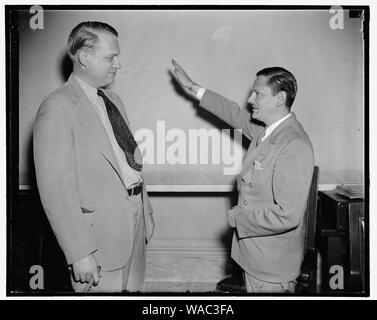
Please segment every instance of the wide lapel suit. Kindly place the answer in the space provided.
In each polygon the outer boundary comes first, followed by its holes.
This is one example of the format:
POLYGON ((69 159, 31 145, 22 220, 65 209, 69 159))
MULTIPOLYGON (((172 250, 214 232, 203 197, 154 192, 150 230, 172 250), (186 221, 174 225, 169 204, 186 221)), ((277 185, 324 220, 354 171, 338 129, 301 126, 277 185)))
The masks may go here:
MULTIPOLYGON (((134 235, 132 215, 133 210, 120 169, 109 139, 102 123, 86 95, 72 75, 66 83, 44 99, 37 113, 34 129, 34 158, 38 188, 44 209, 59 243, 65 255, 68 264, 75 262, 92 252, 104 271, 114 270, 125 265, 130 258, 134 235)), ((124 119, 128 122, 124 107, 119 97, 110 90, 103 90, 118 108, 124 119)), ((151 217, 152 209, 145 188, 143 188, 143 209, 145 222, 151 217)), ((148 242, 154 230, 146 222, 145 236, 148 242)))
POLYGON ((242 130, 243 134, 251 140, 250 146, 243 161, 242 169, 237 178, 238 196, 238 205, 232 209, 235 219, 235 230, 232 243, 232 258, 246 271, 260 280, 275 282, 286 282, 294 280, 299 274, 303 256, 304 236, 303 220, 314 164, 312 145, 307 135, 293 113, 285 120, 262 142, 261 140, 265 128, 251 123, 249 112, 240 108, 237 104, 207 89, 200 103, 200 105, 234 127, 242 130))

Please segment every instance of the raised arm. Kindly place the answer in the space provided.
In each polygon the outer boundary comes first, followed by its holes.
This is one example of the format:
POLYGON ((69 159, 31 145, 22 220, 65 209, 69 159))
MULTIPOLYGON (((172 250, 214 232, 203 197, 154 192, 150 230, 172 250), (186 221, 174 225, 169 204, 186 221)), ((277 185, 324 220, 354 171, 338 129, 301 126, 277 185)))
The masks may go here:
POLYGON ((263 127, 252 123, 250 114, 247 110, 241 109, 239 105, 212 91, 204 88, 192 80, 184 69, 173 59, 172 63, 174 67, 174 73, 177 81, 187 94, 199 100, 200 100, 200 106, 215 115, 222 120, 226 122, 234 128, 241 129, 243 134, 250 139, 255 139, 263 129, 263 127))

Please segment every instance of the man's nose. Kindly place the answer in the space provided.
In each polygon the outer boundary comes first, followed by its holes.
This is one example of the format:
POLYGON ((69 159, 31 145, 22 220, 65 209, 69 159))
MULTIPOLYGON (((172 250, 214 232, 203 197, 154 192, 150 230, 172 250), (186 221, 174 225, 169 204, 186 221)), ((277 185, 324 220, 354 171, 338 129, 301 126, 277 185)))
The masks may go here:
POLYGON ((114 57, 114 61, 113 66, 114 68, 119 69, 121 68, 120 59, 118 57, 114 57))
POLYGON ((250 104, 254 103, 255 99, 255 95, 253 92, 248 99, 248 101, 247 99, 248 103, 252 103, 250 104))

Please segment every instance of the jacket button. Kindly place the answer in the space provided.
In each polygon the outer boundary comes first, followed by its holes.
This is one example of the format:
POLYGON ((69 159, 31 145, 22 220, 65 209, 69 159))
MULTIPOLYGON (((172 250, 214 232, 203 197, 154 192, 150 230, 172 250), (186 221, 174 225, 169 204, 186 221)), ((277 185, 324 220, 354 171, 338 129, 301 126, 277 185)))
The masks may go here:
POLYGON ((249 187, 252 188, 253 188, 253 184, 251 183, 249 183, 249 187))
POLYGON ((243 203, 244 205, 248 205, 248 201, 244 200, 243 203))

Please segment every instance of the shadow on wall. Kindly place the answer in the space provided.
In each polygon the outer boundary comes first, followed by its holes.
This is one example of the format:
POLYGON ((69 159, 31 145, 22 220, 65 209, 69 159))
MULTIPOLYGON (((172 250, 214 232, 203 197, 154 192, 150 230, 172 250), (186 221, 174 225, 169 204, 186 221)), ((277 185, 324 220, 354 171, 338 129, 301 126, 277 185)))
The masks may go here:
POLYGON ((61 61, 61 76, 64 82, 68 80, 69 77, 73 70, 73 65, 71 60, 67 53, 65 53, 61 61))

